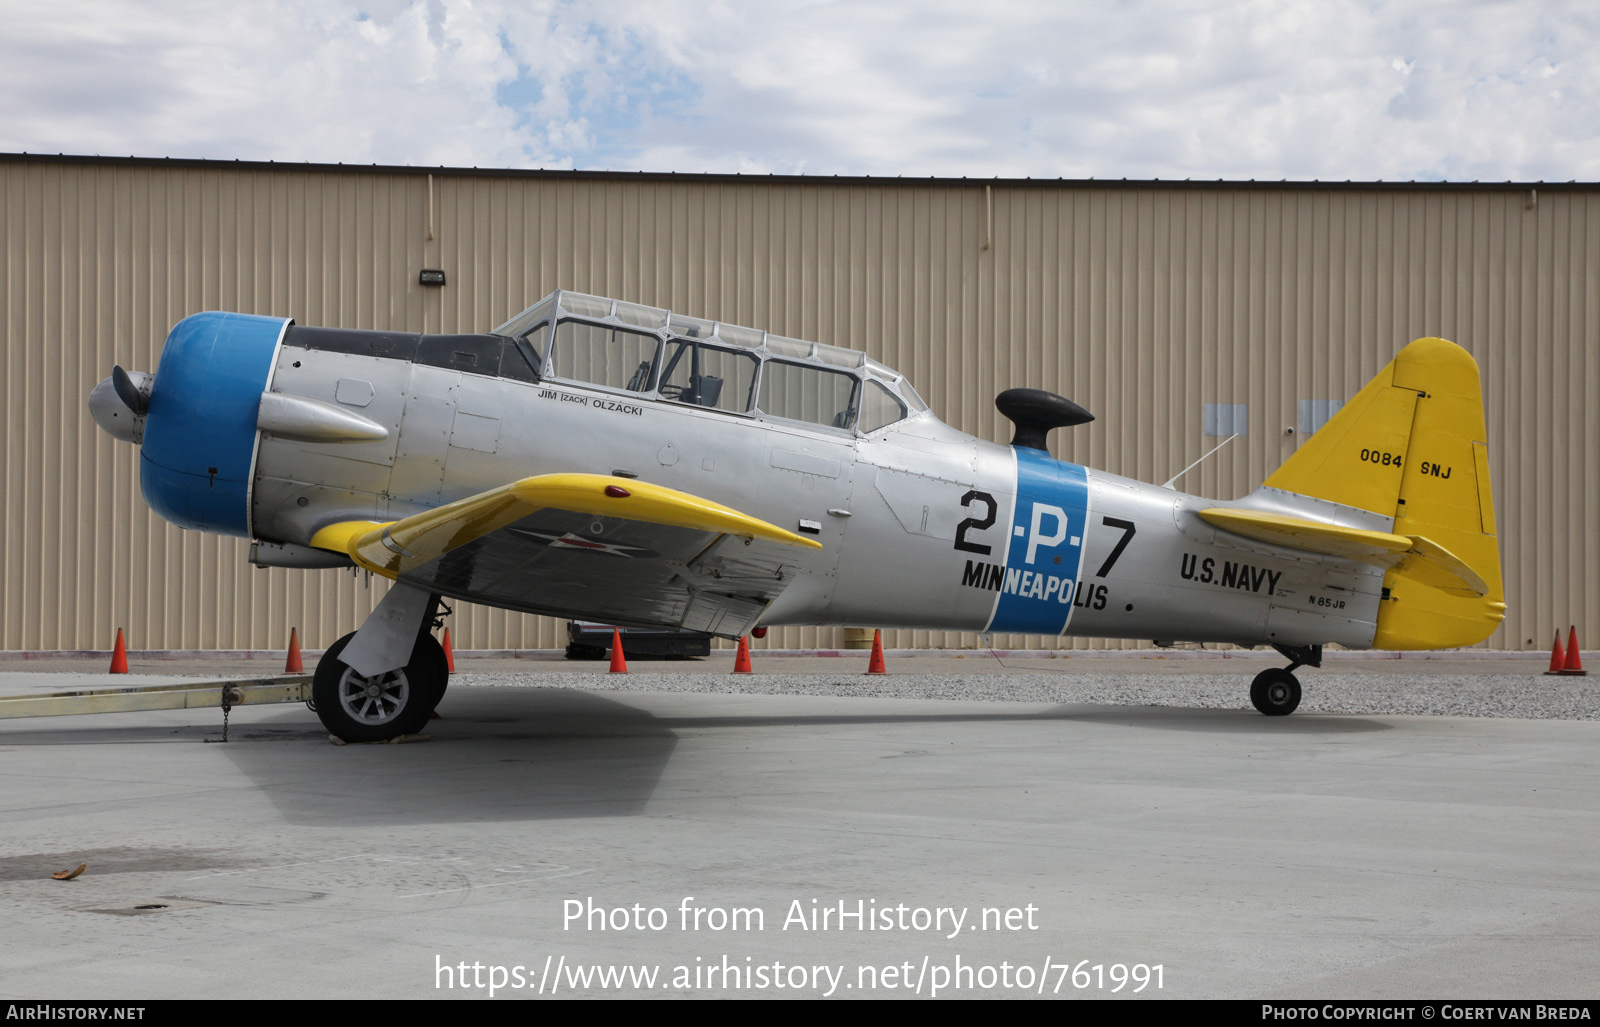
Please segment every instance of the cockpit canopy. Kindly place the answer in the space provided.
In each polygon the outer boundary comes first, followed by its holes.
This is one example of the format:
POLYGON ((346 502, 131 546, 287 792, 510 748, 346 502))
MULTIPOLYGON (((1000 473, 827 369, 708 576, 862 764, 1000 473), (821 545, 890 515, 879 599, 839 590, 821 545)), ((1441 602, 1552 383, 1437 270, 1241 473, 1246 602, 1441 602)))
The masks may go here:
POLYGON ((753 417, 780 418, 869 434, 928 409, 903 375, 857 351, 773 335, 764 331, 675 314, 666 310, 563 290, 557 291, 496 329, 494 334, 514 339, 542 378, 580 382, 602 388, 753 417))

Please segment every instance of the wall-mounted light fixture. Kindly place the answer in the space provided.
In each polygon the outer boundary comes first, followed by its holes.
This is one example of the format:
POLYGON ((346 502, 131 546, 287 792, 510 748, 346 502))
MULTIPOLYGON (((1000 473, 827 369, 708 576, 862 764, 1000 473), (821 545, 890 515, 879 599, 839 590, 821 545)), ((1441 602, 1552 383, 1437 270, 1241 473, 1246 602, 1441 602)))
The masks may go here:
POLYGON ((441 269, 425 269, 420 270, 418 281, 420 286, 439 287, 446 285, 446 278, 445 271, 441 269))

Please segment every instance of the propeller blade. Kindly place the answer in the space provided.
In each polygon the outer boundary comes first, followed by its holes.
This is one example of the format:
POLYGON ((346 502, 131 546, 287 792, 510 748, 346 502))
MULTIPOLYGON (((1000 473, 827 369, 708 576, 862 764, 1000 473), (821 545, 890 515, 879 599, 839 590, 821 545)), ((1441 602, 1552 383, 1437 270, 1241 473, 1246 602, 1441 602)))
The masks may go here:
POLYGON ((114 390, 123 403, 136 415, 143 415, 148 411, 149 397, 139 389, 127 372, 119 365, 115 365, 111 377, 114 390))

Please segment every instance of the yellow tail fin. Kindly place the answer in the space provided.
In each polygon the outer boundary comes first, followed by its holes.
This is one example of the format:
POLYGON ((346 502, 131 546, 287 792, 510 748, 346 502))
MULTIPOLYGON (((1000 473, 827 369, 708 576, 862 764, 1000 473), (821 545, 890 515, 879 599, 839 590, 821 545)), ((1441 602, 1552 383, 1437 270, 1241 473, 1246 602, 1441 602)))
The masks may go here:
POLYGON ((1445 588, 1424 562, 1400 563, 1385 574, 1386 601, 1381 604, 1373 646, 1385 649, 1432 649, 1471 645, 1483 640, 1501 623, 1505 608, 1488 465, 1478 365, 1465 350, 1443 339, 1425 338, 1413 341, 1264 483, 1265 487, 1306 495, 1393 517, 1393 534, 1412 537, 1454 556, 1476 573, 1486 585, 1485 594, 1478 598, 1445 588))

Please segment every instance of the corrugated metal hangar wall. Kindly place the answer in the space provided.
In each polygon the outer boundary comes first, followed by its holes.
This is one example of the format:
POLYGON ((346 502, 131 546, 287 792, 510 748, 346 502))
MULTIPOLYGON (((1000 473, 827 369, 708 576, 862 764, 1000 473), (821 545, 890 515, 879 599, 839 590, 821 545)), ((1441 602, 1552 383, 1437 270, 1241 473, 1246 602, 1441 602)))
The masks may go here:
MULTIPOLYGON (((439 332, 485 330, 560 286, 855 348, 907 373, 943 420, 991 440, 1010 437, 991 397, 1009 386, 1037 386, 1069 396, 1099 416, 1092 424, 1053 433, 1058 456, 1148 481, 1163 482, 1220 441, 1204 433, 1209 404, 1243 405, 1248 432, 1178 482, 1184 490, 1227 499, 1251 490, 1304 440, 1300 418, 1350 396, 1409 339, 1438 334, 1465 345, 1482 370, 1509 615, 1487 647, 1541 649, 1571 621, 1590 644, 1600 639, 1600 544, 1589 518, 1600 500, 1600 186, 1352 185, 834 179, 511 172, 0 156, 0 234, 4 240, 3 622, 0 649, 103 649, 121 625, 135 648, 282 648, 293 624, 312 648, 356 627, 379 595, 346 573, 250 568, 244 541, 180 531, 149 513, 138 496, 136 451, 95 430, 83 400, 114 363, 151 371, 170 325, 203 308, 292 316, 301 324, 439 332), (422 267, 445 269, 445 288, 419 287, 422 267)), ((553 648, 564 641, 556 622, 461 605, 451 625, 461 648, 553 648)), ((834 647, 836 630, 785 629, 766 640, 773 647, 834 647)), ((895 631, 890 646, 971 646, 977 636, 895 631)), ((998 637, 998 647, 1116 646, 1123 643, 998 637)))

